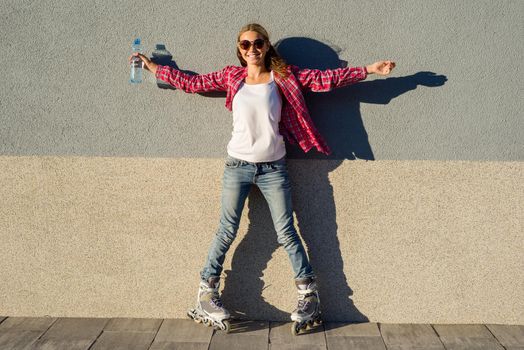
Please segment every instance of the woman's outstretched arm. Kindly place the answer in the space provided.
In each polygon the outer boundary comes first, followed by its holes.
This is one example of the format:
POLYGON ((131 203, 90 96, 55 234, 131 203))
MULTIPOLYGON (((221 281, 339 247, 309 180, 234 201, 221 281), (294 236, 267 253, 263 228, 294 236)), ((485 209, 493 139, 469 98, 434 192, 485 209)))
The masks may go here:
POLYGON ((226 79, 225 78, 228 67, 226 67, 221 70, 205 74, 191 75, 184 73, 177 69, 172 68, 168 66, 158 66, 155 74, 156 78, 168 83, 176 88, 177 88, 188 93, 197 93, 215 91, 226 91, 227 89, 226 79))
POLYGON ((303 88, 316 92, 325 92, 330 91, 335 88, 346 86, 357 82, 366 79, 367 75, 371 74, 388 75, 395 66, 394 61, 379 61, 370 65, 359 67, 346 67, 342 68, 321 70, 317 69, 300 69, 295 66, 291 66, 303 88))
POLYGON ((229 67, 226 67, 221 70, 205 74, 191 75, 181 72, 183 71, 166 66, 158 65, 145 56, 139 53, 135 53, 130 57, 130 61, 133 56, 139 56, 144 63, 144 68, 154 74, 155 74, 156 78, 161 80, 180 90, 190 93, 197 93, 215 91, 226 91, 227 89, 226 72, 229 67))

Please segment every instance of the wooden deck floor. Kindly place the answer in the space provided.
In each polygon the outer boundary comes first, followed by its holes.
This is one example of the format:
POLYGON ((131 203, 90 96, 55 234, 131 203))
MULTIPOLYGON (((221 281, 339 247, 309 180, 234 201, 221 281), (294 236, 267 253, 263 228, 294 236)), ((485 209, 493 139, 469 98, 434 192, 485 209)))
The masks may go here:
POLYGON ((428 349, 489 349, 524 350, 524 325, 453 325, 362 323, 358 324, 326 323, 307 333, 296 336, 291 335, 291 323, 233 320, 230 334, 217 331, 188 319, 140 319, 118 318, 45 318, 0 317, 0 349, 5 350, 17 349, 77 350, 115 350, 220 349, 245 349, 249 350, 264 349, 295 349, 314 350, 357 349, 361 350, 390 349, 428 349))

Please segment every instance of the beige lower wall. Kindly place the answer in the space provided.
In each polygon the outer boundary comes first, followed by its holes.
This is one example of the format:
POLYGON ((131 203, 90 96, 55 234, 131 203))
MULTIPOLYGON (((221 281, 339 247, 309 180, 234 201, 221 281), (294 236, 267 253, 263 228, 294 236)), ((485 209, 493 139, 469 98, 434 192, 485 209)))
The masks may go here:
MULTIPOLYGON (((522 162, 413 161, 366 161, 288 160, 297 225, 319 279, 324 319, 411 323, 485 323, 524 324, 524 275, 523 230, 524 168, 522 162)), ((218 223, 223 160, 217 159, 172 159, 89 157, 4 157, 0 158, 0 253, 0 315, 19 316, 145 317, 180 318, 195 301, 200 270, 218 223)), ((291 266, 284 250, 278 245, 267 205, 255 186, 248 199, 237 238, 227 256, 223 277, 223 302, 235 315, 255 319, 287 320, 296 303, 291 266)))

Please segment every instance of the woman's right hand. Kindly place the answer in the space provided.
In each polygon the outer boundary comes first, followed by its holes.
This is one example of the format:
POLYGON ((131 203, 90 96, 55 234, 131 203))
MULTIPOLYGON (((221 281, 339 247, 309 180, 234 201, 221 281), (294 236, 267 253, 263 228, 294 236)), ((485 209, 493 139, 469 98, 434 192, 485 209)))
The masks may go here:
POLYGON ((134 56, 136 56, 144 63, 143 67, 147 70, 154 74, 156 73, 157 67, 158 65, 150 60, 148 57, 137 52, 134 52, 129 58, 129 63, 131 63, 133 59, 134 56))
POLYGON ((386 75, 390 74, 393 69, 396 65, 396 63, 392 61, 388 60, 386 61, 379 61, 365 67, 367 68, 368 74, 376 74, 385 76, 386 75))

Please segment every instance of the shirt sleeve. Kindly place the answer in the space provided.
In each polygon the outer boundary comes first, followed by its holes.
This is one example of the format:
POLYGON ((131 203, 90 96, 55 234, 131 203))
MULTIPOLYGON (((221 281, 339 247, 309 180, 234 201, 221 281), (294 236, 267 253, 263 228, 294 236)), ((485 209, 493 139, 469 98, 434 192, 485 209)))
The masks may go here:
POLYGON ((335 88, 346 86, 357 82, 366 79, 368 73, 365 66, 360 67, 346 67, 334 69, 318 70, 320 69, 300 69, 297 67, 294 68, 298 79, 303 88, 315 92, 325 92, 330 91, 335 88))
POLYGON ((156 78, 165 82, 176 88, 188 93, 195 93, 215 91, 227 91, 227 74, 228 66, 219 71, 212 72, 206 74, 190 75, 172 67, 166 66, 158 65, 156 73, 156 78))

